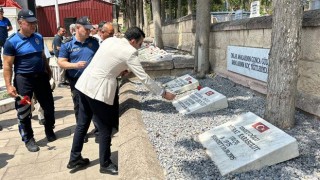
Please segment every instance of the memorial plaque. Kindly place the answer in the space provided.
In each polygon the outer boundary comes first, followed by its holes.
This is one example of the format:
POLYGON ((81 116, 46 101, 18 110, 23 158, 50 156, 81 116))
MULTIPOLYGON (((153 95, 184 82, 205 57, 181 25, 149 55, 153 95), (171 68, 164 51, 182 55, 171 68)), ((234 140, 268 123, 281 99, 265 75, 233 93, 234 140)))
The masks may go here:
POLYGON ((198 80, 197 80, 191 76, 187 74, 186 75, 179 77, 178 78, 168 82, 162 85, 164 86, 166 90, 175 94, 183 93, 184 92, 195 89, 199 86, 199 84, 198 80))
POLYGON ((173 104, 179 113, 186 114, 190 114, 201 113, 218 110, 221 109, 226 108, 228 107, 227 98, 223 95, 217 92, 210 88, 206 87, 205 87, 200 90, 196 90, 192 93, 188 95, 173 101, 173 104))
POLYGON ((259 48, 244 47, 236 46, 228 46, 227 57, 227 69, 230 71, 234 72, 259 80, 266 82, 267 82, 268 76, 268 67, 269 59, 268 61, 269 53, 269 49, 259 48))
POLYGON ((235 173, 258 169, 288 160, 295 157, 299 156, 298 144, 295 138, 290 136, 281 130, 251 112, 248 112, 238 117, 235 121, 231 121, 214 128, 204 133, 199 135, 199 140, 206 149, 207 153, 217 166, 222 175, 225 175, 231 173, 235 173))

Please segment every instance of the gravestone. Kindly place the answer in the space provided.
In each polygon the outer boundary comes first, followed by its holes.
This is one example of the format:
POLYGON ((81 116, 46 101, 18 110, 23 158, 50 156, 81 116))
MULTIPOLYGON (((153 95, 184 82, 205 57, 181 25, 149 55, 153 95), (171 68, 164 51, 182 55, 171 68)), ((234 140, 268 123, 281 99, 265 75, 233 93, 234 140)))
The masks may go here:
POLYGON ((243 10, 236 10, 235 13, 235 20, 243 19, 243 10))
POLYGON ((257 17, 261 16, 260 15, 260 1, 254 1, 251 3, 250 14, 250 18, 257 17))
POLYGON ((150 46, 146 46, 146 47, 139 49, 138 54, 140 61, 152 62, 167 61, 172 61, 172 54, 170 53, 168 53, 164 50, 157 48, 159 47, 150 46))
POLYGON ((235 173, 258 169, 288 160, 293 158, 299 156, 298 144, 295 138, 292 137, 276 127, 251 112, 248 112, 238 117, 235 121, 231 121, 216 127, 204 133, 199 135, 199 140, 206 149, 207 153, 217 166, 221 174, 224 175, 231 173, 235 173))
POLYGON ((183 97, 173 101, 173 105, 179 113, 186 114, 190 114, 201 113, 218 110, 221 109, 226 108, 228 107, 227 98, 223 95, 217 92, 210 88, 206 87, 205 87, 200 90, 196 90, 192 93, 183 97))
POLYGON ((179 94, 190 90, 196 89, 199 85, 199 81, 194 78, 191 76, 187 74, 173 80, 163 84, 163 85, 167 91, 171 92, 175 94, 179 94))

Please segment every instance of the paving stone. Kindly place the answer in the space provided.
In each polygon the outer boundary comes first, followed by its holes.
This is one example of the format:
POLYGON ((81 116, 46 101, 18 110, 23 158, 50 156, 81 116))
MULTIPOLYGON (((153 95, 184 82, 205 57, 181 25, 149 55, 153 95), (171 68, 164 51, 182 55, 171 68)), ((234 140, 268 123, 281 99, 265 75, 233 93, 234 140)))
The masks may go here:
POLYGON ((49 162, 38 163, 26 164, 10 167, 9 166, 3 178, 6 179, 10 179, 23 178, 35 176, 48 174, 52 173, 59 172, 62 160, 61 159, 57 159, 49 162))
POLYGON ((48 150, 43 150, 42 148, 39 152, 37 159, 34 161, 37 163, 45 162, 47 161, 51 161, 57 159, 67 159, 69 158, 70 148, 68 147, 64 148, 60 147, 61 148, 56 148, 48 150))
POLYGON ((0 179, 3 179, 3 177, 6 171, 7 171, 7 167, 6 166, 4 167, 0 166, 0 179))
POLYGON ((2 140, 6 139, 8 140, 10 138, 15 138, 20 137, 19 133, 17 131, 13 131, 3 130, 4 131, 0 131, 0 139, 2 140))
POLYGON ((2 139, 4 140, 0 140, 0 147, 5 147, 6 145, 9 141, 8 139, 2 139))
POLYGON ((10 167, 20 165, 32 164, 35 163, 36 159, 37 159, 38 155, 39 152, 30 153, 28 152, 29 153, 20 154, 10 155, 13 156, 11 160, 10 158, 8 161, 8 167, 10 167))

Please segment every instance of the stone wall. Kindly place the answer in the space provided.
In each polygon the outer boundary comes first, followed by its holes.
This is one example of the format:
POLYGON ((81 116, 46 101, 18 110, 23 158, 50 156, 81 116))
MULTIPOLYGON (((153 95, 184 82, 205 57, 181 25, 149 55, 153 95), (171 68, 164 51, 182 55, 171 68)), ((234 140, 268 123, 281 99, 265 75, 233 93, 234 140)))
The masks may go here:
POLYGON ((195 16, 189 15, 179 19, 164 23, 162 29, 164 46, 166 46, 186 51, 193 52, 194 47, 195 31, 195 16))
MULTIPOLYGON (((210 57, 209 59, 212 71, 218 74, 257 91, 266 94, 266 83, 231 72, 227 70, 227 46, 239 46, 259 48, 270 48, 271 44, 271 37, 272 17, 259 17, 257 18, 245 19, 234 21, 225 22, 213 24, 211 27, 210 40, 210 57)), ((320 10, 313 10, 304 12, 302 36, 302 57, 299 62, 299 73, 297 107, 305 111, 320 116, 320 49, 319 51, 320 43, 319 39, 320 35, 320 10)), ((162 29, 164 45, 170 47, 192 52, 194 48, 195 28, 196 20, 194 16, 187 16, 171 22, 169 22, 164 24, 162 29)))

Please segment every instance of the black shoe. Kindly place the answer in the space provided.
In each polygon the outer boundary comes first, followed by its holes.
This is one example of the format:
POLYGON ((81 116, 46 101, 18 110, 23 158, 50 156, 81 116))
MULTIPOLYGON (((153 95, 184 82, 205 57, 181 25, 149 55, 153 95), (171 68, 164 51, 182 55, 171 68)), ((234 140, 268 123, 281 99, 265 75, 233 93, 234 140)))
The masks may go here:
POLYGON ((88 158, 84 158, 80 157, 78 160, 74 161, 69 161, 68 165, 67 166, 68 169, 79 169, 84 167, 90 164, 90 162, 88 158))
POLYGON ((95 135, 95 143, 99 143, 99 135, 95 135))
POLYGON ((1 125, 0 127, 0 131, 4 130, 3 129, 1 125))
POLYGON ((45 123, 45 119, 39 119, 39 123, 40 125, 44 125, 45 123))
POLYGON ((34 138, 32 138, 25 144, 27 148, 30 152, 36 152, 40 150, 39 146, 37 145, 34 138))
POLYGON ((67 82, 63 82, 62 84, 66 86, 67 86, 71 85, 67 82))
POLYGON ((100 173, 109 174, 115 175, 118 174, 118 169, 117 165, 114 164, 110 161, 107 166, 101 166, 100 169, 100 173))
POLYGON ((88 134, 86 134, 84 138, 84 143, 87 143, 88 141, 88 134))
POLYGON ((113 127, 112 130, 112 134, 111 135, 113 138, 115 134, 118 133, 119 129, 118 131, 118 128, 113 127))
POLYGON ((58 86, 59 87, 68 87, 69 85, 69 83, 65 82, 61 82, 63 83, 59 83, 58 86))
POLYGON ((48 141, 51 142, 55 141, 57 139, 55 134, 47 136, 46 136, 48 141))
POLYGON ((52 129, 48 130, 49 129, 45 129, 45 131, 46 137, 49 142, 52 142, 56 140, 57 139, 55 134, 52 129))

